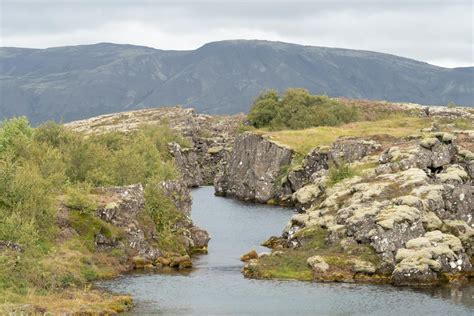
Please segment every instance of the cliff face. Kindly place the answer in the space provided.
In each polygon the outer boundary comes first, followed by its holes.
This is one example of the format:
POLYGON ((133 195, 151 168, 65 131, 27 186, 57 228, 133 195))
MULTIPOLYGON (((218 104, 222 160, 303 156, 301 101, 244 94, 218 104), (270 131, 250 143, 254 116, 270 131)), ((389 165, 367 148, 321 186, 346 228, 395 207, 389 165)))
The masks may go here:
POLYGON ((264 139, 260 136, 249 133, 244 133, 236 138, 234 145, 231 151, 226 153, 222 169, 216 177, 214 182, 216 194, 227 196, 234 196, 242 200, 255 201, 261 203, 266 203, 271 199, 275 198, 277 189, 275 182, 279 175, 282 168, 289 165, 293 154, 291 150, 264 139))
POLYGON ((148 109, 104 115, 84 120, 71 122, 65 125, 72 130, 88 134, 100 134, 113 131, 128 132, 136 130, 143 125, 156 125, 165 124, 177 131, 189 142, 184 146, 174 143, 169 145, 171 154, 174 158, 183 180, 190 187, 196 187, 202 185, 212 185, 215 177, 218 172, 226 152, 231 148, 239 126, 243 123, 245 116, 241 114, 230 116, 213 116, 196 113, 193 109, 185 109, 181 107, 172 107, 168 108, 148 109))

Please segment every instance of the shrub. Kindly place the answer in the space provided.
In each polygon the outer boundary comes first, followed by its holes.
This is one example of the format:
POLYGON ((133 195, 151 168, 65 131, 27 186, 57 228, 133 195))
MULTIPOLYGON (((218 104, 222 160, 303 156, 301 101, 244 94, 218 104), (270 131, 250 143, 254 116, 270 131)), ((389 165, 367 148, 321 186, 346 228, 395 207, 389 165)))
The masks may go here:
POLYGON ((17 154, 23 152, 26 145, 30 140, 33 133, 33 129, 29 125, 28 120, 24 117, 20 117, 4 121, 0 123, 0 157, 6 154, 7 151, 17 154))
POLYGON ((158 242, 161 249, 164 250, 182 252, 185 250, 183 245, 180 244, 176 237, 177 232, 175 228, 176 224, 183 218, 183 214, 177 210, 173 202, 166 196, 158 183, 152 183, 147 186, 145 190, 146 211, 153 221, 158 234, 158 242))
POLYGON ((251 108, 248 118, 253 127, 259 128, 266 127, 274 130, 283 129, 301 129, 318 126, 333 126, 357 120, 358 116, 358 112, 355 107, 343 104, 324 96, 318 96, 310 95, 305 89, 288 89, 281 98, 275 91, 267 91, 258 96, 251 108))
MULTIPOLYGON (((174 141, 185 147, 190 145, 186 140, 166 126, 142 127, 131 133, 112 132, 101 135, 86 135, 68 130, 62 126, 51 122, 46 123, 37 128, 31 128, 25 118, 17 118, 0 123, 0 240, 10 241, 19 244, 23 250, 19 253, 7 250, 0 252, 0 304, 4 297, 21 297, 27 293, 39 292, 47 294, 60 288, 83 284, 107 273, 114 275, 108 269, 117 269, 106 260, 95 263, 82 262, 81 258, 99 258, 104 253, 96 253, 95 236, 100 233, 108 238, 121 238, 121 231, 92 214, 97 206, 91 191, 95 187, 102 186, 156 183, 176 177, 177 172, 168 150, 168 143, 174 141), (59 238, 56 214, 60 197, 72 211, 68 215, 69 224, 79 234, 69 239, 59 238)), ((178 251, 184 248, 177 240, 176 224, 182 215, 162 192, 155 192, 156 196, 147 191, 147 209, 153 216, 153 222, 159 233, 159 243, 165 248, 178 251)))
POLYGON ((66 191, 66 197, 64 203, 68 208, 79 211, 81 213, 91 213, 97 209, 97 205, 93 198, 91 198, 90 194, 91 190, 91 186, 85 183, 80 183, 80 184, 69 186, 66 191))

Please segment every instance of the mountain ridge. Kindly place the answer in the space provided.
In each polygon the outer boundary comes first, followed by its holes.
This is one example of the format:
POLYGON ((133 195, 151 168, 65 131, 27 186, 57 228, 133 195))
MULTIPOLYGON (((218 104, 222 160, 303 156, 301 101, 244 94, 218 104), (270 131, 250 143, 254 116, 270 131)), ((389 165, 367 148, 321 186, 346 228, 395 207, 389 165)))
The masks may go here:
POLYGON ((227 40, 208 43, 194 50, 162 50, 150 47, 127 44, 101 43, 96 44, 36 49, 4 47, 0 48, 0 119, 24 114, 35 124, 49 119, 69 121, 109 113, 151 107, 181 104, 186 107, 194 107, 198 112, 214 114, 233 114, 247 111, 252 101, 262 89, 284 90, 289 87, 303 87, 312 92, 331 96, 441 105, 453 102, 460 105, 471 106, 474 99, 474 67, 444 68, 424 62, 389 54, 369 51, 322 47, 258 40, 227 40))

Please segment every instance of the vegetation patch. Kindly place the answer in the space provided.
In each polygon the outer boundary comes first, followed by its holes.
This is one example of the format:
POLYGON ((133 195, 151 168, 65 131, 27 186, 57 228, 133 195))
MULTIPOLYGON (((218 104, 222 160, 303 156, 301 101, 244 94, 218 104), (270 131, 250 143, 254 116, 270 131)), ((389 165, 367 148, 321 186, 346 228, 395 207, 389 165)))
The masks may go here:
POLYGON ((326 241, 328 231, 320 227, 306 227, 295 233, 295 236, 301 244, 298 248, 290 249, 278 249, 272 255, 260 257, 257 264, 247 266, 245 272, 247 276, 259 278, 294 279, 298 280, 309 281, 313 279, 313 273, 307 262, 307 259, 316 255, 322 256, 327 263, 334 268, 346 270, 350 271, 354 264, 354 260, 360 260, 371 263, 376 267, 380 266, 381 260, 375 251, 370 245, 354 243, 343 247, 340 242, 330 243, 326 241))
POLYGON ((166 198, 161 188, 157 185, 148 185, 145 191, 146 206, 145 207, 146 211, 154 224, 158 233, 157 246, 164 251, 177 252, 183 254, 185 253, 185 246, 179 237, 180 233, 179 223, 183 218, 183 214, 177 210, 175 206, 170 199, 166 198))
POLYGON ((429 127, 431 123, 430 119, 417 117, 406 114, 395 114, 391 117, 375 121, 361 121, 344 124, 337 126, 322 126, 304 129, 305 130, 292 130, 270 131, 264 128, 256 131, 258 133, 271 140, 289 147, 302 155, 306 155, 314 148, 320 146, 328 146, 342 136, 353 137, 369 137, 383 135, 400 138, 420 133, 420 129, 429 127))
MULTIPOLYGON (((186 147, 186 141, 166 126, 144 126, 130 133, 111 132, 99 135, 85 135, 68 130, 63 126, 49 122, 35 128, 30 127, 26 118, 16 118, 0 123, 0 240, 15 245, 20 250, 0 249, 0 310, 15 311, 22 303, 27 303, 38 311, 56 311, 60 308, 77 312, 76 303, 93 308, 83 313, 92 312, 95 307, 113 311, 123 310, 130 302, 129 298, 124 299, 96 291, 86 291, 91 281, 102 278, 113 277, 124 271, 127 257, 126 249, 96 249, 95 238, 100 234, 112 242, 121 240, 124 232, 95 216, 98 204, 109 203, 110 197, 94 195, 95 188, 105 186, 119 186, 141 183, 147 187, 156 187, 161 181, 175 179, 177 172, 168 150, 168 143, 174 141, 186 147), (70 298, 59 296, 63 293, 70 293, 70 298), (57 224, 59 220, 63 223, 61 229, 57 224), (64 236, 64 225, 68 225, 64 236)), ((179 215, 169 199, 159 192, 147 192, 146 205, 150 215, 145 214, 146 219, 163 239, 163 247, 178 250, 181 246, 177 240, 179 215)))
POLYGON ((252 106, 248 116, 251 125, 257 128, 261 128, 266 127, 273 130, 292 129, 303 129, 316 126, 335 126, 357 120, 359 113, 355 107, 345 105, 337 101, 325 96, 320 96, 310 95, 307 90, 301 89, 289 89, 281 96, 274 90, 264 92, 258 96, 252 106))
POLYGON ((328 176, 326 184, 329 188, 340 182, 346 179, 351 178, 359 174, 358 171, 351 167, 349 164, 345 163, 341 163, 338 165, 333 164, 329 167, 328 172, 328 176))

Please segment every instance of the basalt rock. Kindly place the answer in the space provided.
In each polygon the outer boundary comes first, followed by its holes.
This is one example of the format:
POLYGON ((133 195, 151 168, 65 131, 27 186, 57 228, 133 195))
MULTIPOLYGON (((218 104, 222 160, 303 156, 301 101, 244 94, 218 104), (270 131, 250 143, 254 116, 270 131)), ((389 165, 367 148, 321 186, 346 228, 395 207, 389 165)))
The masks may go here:
MULTIPOLYGON (((470 168, 469 152, 459 150, 454 134, 435 133, 421 140, 413 139, 410 144, 389 148, 369 161, 379 161, 379 166, 322 190, 317 186, 314 177, 293 194, 293 199, 306 207, 300 208, 303 213, 294 215, 285 228, 281 237, 273 237, 265 245, 279 251, 289 248, 308 251, 308 245, 317 244, 321 249, 312 250, 313 255, 307 259, 313 273, 313 279, 321 281, 389 281, 396 285, 433 284, 451 280, 461 280, 473 274, 472 262, 474 235, 474 190, 470 168), (327 256, 327 252, 333 254, 339 251, 341 255, 327 256), (371 258, 369 264, 360 264, 368 261, 363 258, 371 258), (355 249, 366 249, 358 253, 355 249), (366 256, 372 252, 375 256, 366 256)), ((260 258, 252 263, 253 276, 258 276, 260 258)), ((378 153, 380 149, 375 145, 373 153, 378 153)), ((328 152, 328 159, 333 156, 328 152)))
POLYGON ((329 157, 332 162, 336 164, 342 162, 349 163, 360 160, 368 155, 373 154, 380 150, 381 145, 373 141, 366 140, 357 138, 341 138, 336 141, 332 144, 331 149, 329 153, 329 157))
POLYGON ((244 133, 237 137, 231 152, 227 154, 222 170, 216 177, 214 183, 216 194, 220 195, 236 197, 243 200, 265 203, 275 198, 277 193, 276 182, 280 173, 282 168, 289 165, 293 154, 291 150, 265 139, 261 136, 250 133, 244 133))
MULTIPOLYGON (((135 264, 135 259, 153 263, 157 257, 162 256, 162 251, 156 246, 159 236, 152 221, 145 212, 144 188, 140 185, 123 186, 98 189, 96 193, 108 201, 100 205, 95 212, 95 216, 114 227, 120 234, 112 235, 99 232, 93 237, 97 251, 104 251, 116 248, 121 249, 135 256, 131 262, 135 267, 144 268, 144 265, 135 264)), ((180 233, 176 235, 177 240, 185 246, 188 252, 192 252, 195 248, 206 249, 209 238, 208 233, 194 225, 189 217, 191 209, 191 198, 190 191, 186 184, 181 181, 166 181, 159 184, 164 196, 169 199, 183 216, 172 228, 180 233)))
MULTIPOLYGON (((99 207, 94 214, 104 221, 124 231, 124 246, 135 251, 138 256, 147 260, 153 260, 162 253, 154 244, 153 240, 157 234, 154 226, 146 227, 139 220, 140 215, 144 210, 145 205, 144 192, 142 185, 130 185, 132 186, 104 188, 98 191, 101 195, 108 196, 111 201, 104 206, 99 207)), ((99 248, 110 247, 116 247, 115 242, 108 240, 101 236, 95 236, 95 240, 99 248)))
POLYGON ((179 144, 175 143, 171 143, 169 146, 171 154, 173 155, 176 165, 182 176, 183 180, 187 186, 191 187, 195 187, 199 186, 203 183, 203 179, 200 166, 198 162, 198 155, 195 148, 182 148, 179 144))
POLYGON ((16 243, 9 241, 0 240, 0 252, 7 249, 10 250, 17 252, 23 252, 23 247, 20 245, 16 243))

